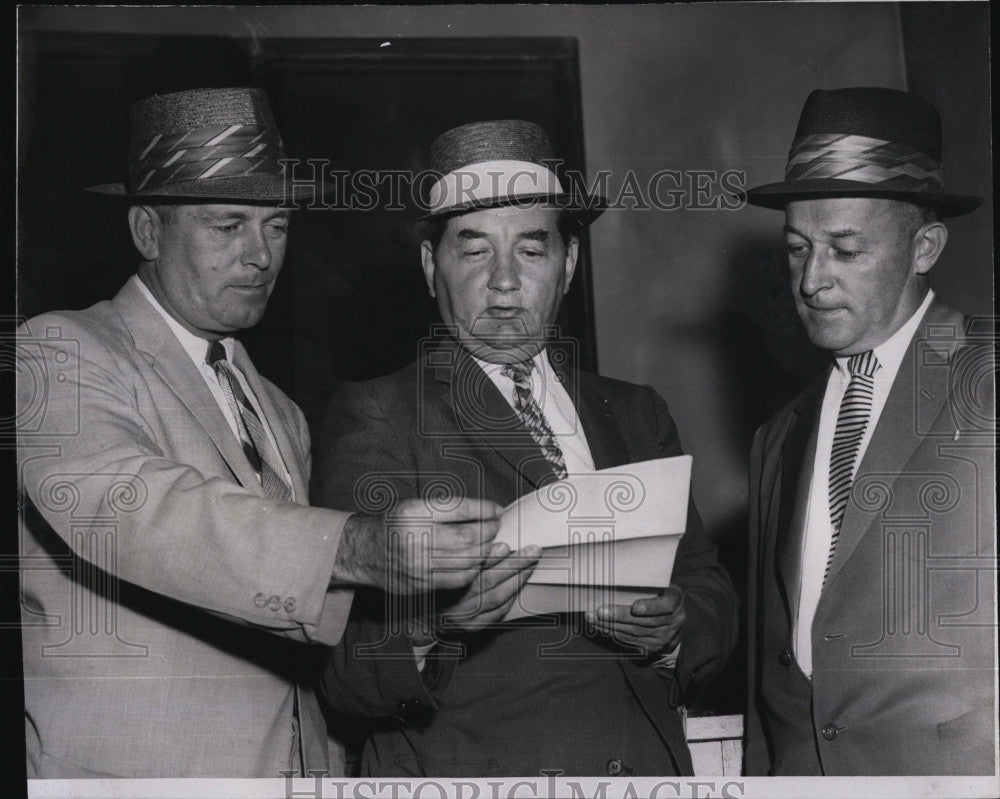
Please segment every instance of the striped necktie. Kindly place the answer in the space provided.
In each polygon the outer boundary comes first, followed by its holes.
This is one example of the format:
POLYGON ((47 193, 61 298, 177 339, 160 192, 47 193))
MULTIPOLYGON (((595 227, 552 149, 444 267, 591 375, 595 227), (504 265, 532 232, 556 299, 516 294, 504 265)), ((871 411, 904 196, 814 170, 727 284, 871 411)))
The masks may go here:
POLYGON ((553 432, 534 397, 531 388, 531 373, 534 366, 533 359, 524 362, 504 365, 500 372, 514 382, 514 409, 537 443, 559 479, 568 477, 563 454, 557 443, 553 432))
POLYGON ((259 478, 265 494, 269 498, 282 501, 291 501, 293 497, 292 489, 282 477, 283 469, 260 419, 243 390, 234 368, 227 359, 224 347, 218 340, 209 343, 206 361, 214 369, 221 388, 236 419, 243 451, 259 478))
POLYGON ((829 475, 829 505, 832 530, 831 544, 824 579, 830 570, 853 479, 856 459, 871 415, 874 381, 874 376, 880 365, 872 350, 850 357, 847 364, 850 380, 840 405, 831 452, 829 475))

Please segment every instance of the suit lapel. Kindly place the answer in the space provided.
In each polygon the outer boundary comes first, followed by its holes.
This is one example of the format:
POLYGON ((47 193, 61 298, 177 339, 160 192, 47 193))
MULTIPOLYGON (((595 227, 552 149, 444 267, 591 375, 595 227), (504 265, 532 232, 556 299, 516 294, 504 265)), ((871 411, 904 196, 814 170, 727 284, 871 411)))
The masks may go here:
POLYGON ((196 419, 213 442, 238 482, 245 488, 261 493, 260 483, 201 374, 166 323, 138 288, 129 280, 114 299, 113 304, 129 331, 138 350, 143 353, 151 367, 196 419))
POLYGON ((428 378, 427 383, 452 410, 459 428, 464 433, 477 438, 498 455, 524 480, 535 488, 557 478, 552 466, 545 458, 540 448, 512 408, 491 380, 462 346, 451 339, 440 342, 438 348, 427 356, 424 367, 428 378))
POLYGON ((793 419, 782 447, 779 490, 780 495, 775 553, 777 570, 784 593, 790 619, 794 620, 797 609, 801 577, 801 556, 806 514, 815 460, 819 419, 822 401, 829 376, 828 370, 803 392, 793 412, 793 419))
POLYGON ((949 389, 948 368, 919 368, 946 365, 963 332, 963 316, 934 300, 908 346, 867 449, 858 467, 842 522, 837 545, 826 585, 831 586, 858 544, 888 509, 882 506, 870 508, 862 506, 857 499, 873 481, 884 484, 887 497, 893 496, 893 485, 921 444, 925 442, 930 429, 937 424, 946 405, 949 389), (930 335, 937 329, 950 329, 952 333, 943 337, 930 335))
POLYGON ((591 453, 596 470, 627 464, 631 460, 627 446, 619 424, 612 412, 609 402, 599 391, 591 375, 567 369, 555 369, 570 397, 576 410, 591 453))

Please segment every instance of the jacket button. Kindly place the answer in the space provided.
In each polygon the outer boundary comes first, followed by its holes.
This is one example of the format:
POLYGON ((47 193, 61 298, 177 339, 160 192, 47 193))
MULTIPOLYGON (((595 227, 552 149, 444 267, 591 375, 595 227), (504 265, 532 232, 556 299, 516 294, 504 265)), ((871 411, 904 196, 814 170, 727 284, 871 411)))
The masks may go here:
POLYGON ((268 600, 268 608, 273 611, 278 611, 282 606, 281 598, 277 595, 272 595, 268 600))
POLYGON ((622 760, 617 758, 615 758, 608 761, 606 765, 606 771, 611 776, 618 776, 622 773, 624 768, 622 760))
POLYGON ((267 603, 267 597, 262 593, 258 593, 254 596, 253 601, 254 605, 259 608, 264 608, 267 603))
POLYGON ((822 729, 822 734, 825 739, 829 741, 835 740, 838 736, 839 731, 837 726, 833 724, 827 724, 822 729))
POLYGON ((284 610, 288 613, 292 613, 295 609, 297 604, 297 600, 293 597, 289 597, 284 601, 283 606, 284 610))
POLYGON ((780 653, 778 658, 781 665, 788 667, 792 661, 792 656, 788 649, 783 649, 780 653))

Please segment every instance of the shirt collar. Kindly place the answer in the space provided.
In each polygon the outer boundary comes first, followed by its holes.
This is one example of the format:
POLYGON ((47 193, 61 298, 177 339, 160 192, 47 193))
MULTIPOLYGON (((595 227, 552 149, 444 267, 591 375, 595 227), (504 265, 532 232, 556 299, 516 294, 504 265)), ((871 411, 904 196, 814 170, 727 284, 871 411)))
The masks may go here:
MULTIPOLYGON (((533 387, 537 385, 545 386, 553 378, 546 354, 546 349, 542 348, 532 359, 534 366, 532 373, 532 383, 533 387), (534 375, 538 374, 537 383, 534 375)), ((470 353, 470 356, 490 378, 499 378, 512 383, 512 379, 503 374, 503 365, 484 361, 470 353)))
MULTIPOLYGON (((200 337, 192 333, 180 324, 158 301, 138 275, 133 275, 130 279, 161 316, 196 365, 200 367, 205 365, 208 346, 208 340, 200 337)), ((233 355, 234 337, 226 337, 221 340, 228 360, 232 361, 233 355)))
MULTIPOLYGON (((873 348, 873 352, 880 366, 879 375, 886 377, 894 377, 900 365, 911 340, 915 333, 917 328, 935 296, 933 290, 929 289, 922 303, 906 322, 888 339, 879 345, 873 348)), ((849 356, 836 358, 836 367, 844 377, 848 377, 848 365, 849 356)))

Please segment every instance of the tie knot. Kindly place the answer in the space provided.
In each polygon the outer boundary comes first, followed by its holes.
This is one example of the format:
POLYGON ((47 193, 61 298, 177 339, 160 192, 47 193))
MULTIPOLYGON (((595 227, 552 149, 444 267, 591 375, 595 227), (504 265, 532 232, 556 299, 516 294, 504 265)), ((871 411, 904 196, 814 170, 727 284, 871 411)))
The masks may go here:
POLYGON ((880 367, 880 363, 872 350, 850 356, 847 366, 849 372, 852 376, 857 375, 872 377, 880 367))
POLYGON ((209 341, 206 357, 206 363, 214 368, 218 362, 227 360, 225 349, 220 340, 209 341))
POLYGON ((518 386, 529 386, 531 373, 534 367, 534 361, 530 359, 526 361, 518 363, 505 364, 502 369, 501 373, 511 379, 518 386))

